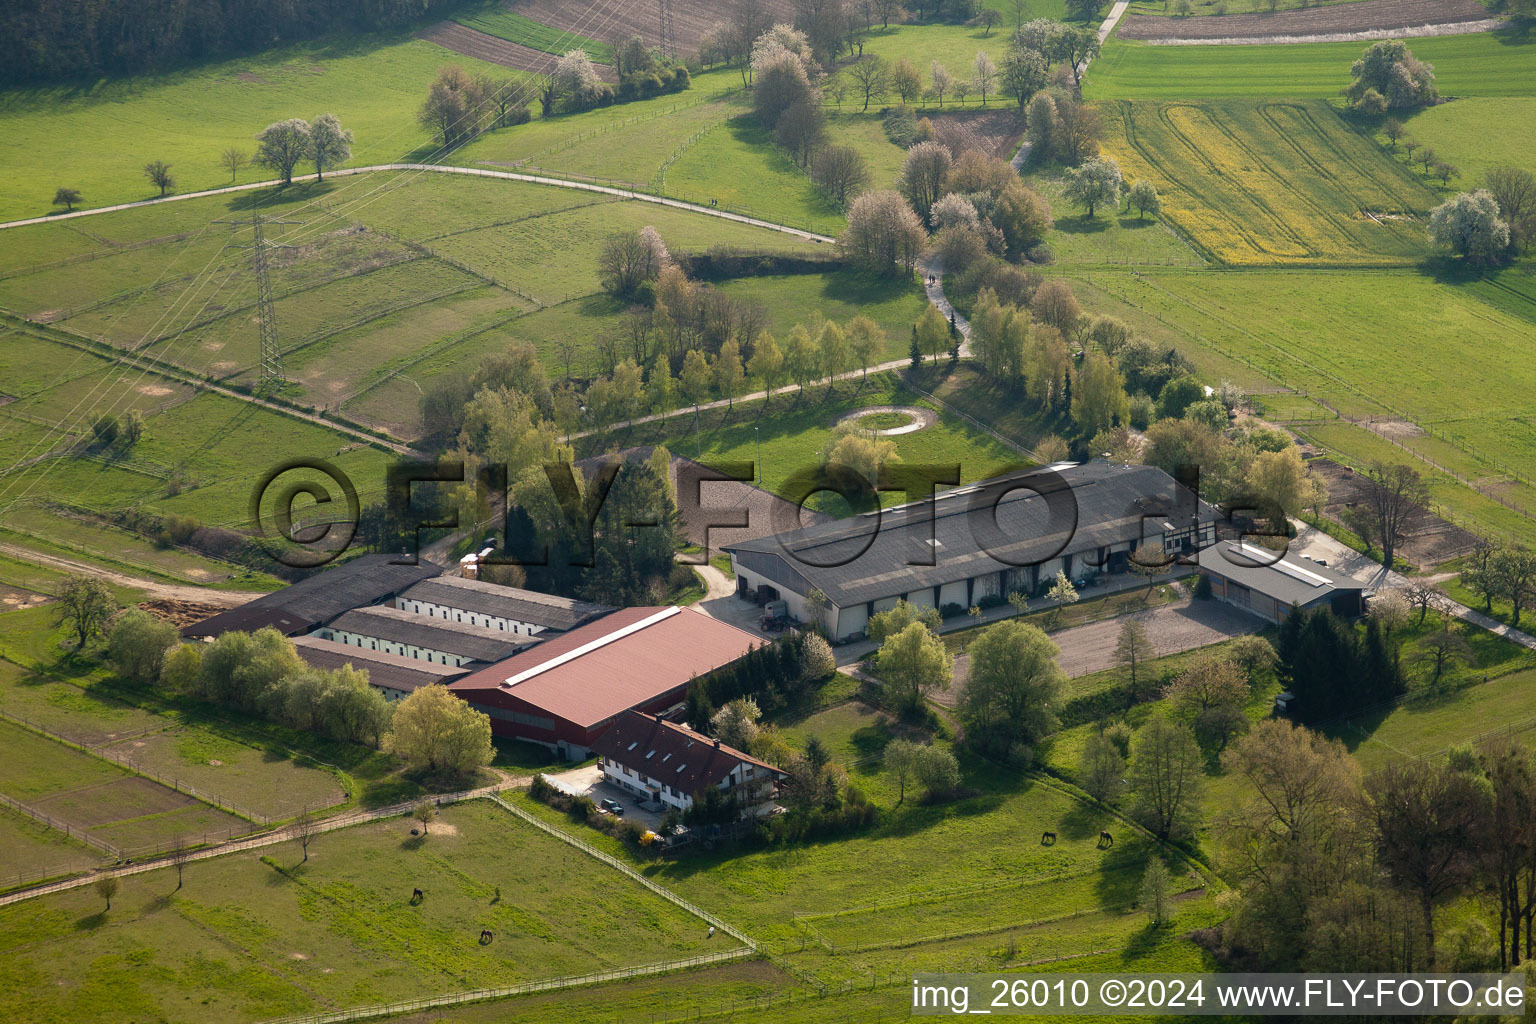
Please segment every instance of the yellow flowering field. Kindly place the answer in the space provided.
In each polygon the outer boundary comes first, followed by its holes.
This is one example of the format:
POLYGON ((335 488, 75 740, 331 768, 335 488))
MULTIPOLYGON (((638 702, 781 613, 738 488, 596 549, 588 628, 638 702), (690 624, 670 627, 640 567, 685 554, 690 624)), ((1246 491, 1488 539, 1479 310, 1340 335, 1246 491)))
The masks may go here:
POLYGON ((1367 137, 1355 131, 1323 100, 1184 102, 1122 101, 1100 104, 1106 130, 1105 152, 1118 160, 1128 180, 1148 179, 1163 193, 1164 215, 1212 258, 1230 265, 1398 265, 1418 262, 1425 251, 1424 219, 1439 197, 1367 137))

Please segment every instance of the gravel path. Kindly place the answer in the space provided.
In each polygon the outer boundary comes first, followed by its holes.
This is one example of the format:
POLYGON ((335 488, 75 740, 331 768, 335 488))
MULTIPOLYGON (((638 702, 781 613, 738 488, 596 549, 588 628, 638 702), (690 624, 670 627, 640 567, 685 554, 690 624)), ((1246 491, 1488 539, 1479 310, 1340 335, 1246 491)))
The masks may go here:
POLYGON ((107 569, 97 566, 11 544, 0 544, 0 553, 24 562, 62 570, 71 573, 98 577, 118 585, 146 591, 147 597, 208 604, 229 608, 241 606, 260 596, 261 592, 225 590, 189 585, 169 584, 107 569))

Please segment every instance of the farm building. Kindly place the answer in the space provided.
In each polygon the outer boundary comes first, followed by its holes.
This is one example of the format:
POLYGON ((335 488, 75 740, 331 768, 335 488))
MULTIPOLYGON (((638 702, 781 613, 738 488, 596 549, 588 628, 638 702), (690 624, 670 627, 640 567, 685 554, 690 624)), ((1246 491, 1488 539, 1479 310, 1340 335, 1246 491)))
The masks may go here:
POLYGON ((269 626, 290 637, 311 633, 350 609, 392 601, 410 587, 443 571, 423 559, 414 565, 395 563, 396 554, 371 554, 317 571, 297 583, 257 598, 244 605, 220 613, 182 630, 184 637, 211 639, 230 631, 253 631, 269 626))
POLYGON ((467 669, 437 664, 385 652, 359 648, 314 636, 301 636, 292 639, 298 654, 311 667, 326 671, 333 671, 348 665, 368 673, 370 685, 391 701, 402 699, 420 687, 432 684, 446 685, 466 674, 467 669))
POLYGON ((819 620, 832 638, 842 642, 863 634, 870 616, 902 600, 951 613, 1004 600, 1010 592, 1042 593, 1060 571, 1076 582, 1128 571, 1130 552, 1145 545, 1166 555, 1183 555, 1215 542, 1217 513, 1155 467, 1094 462, 1050 466, 1056 475, 1047 482, 1030 470, 944 492, 931 503, 919 502, 728 546, 739 592, 752 591, 786 601, 790 615, 805 622, 816 617, 806 599, 816 589, 827 598, 819 620))
POLYGON ((1201 551, 1198 557, 1200 569, 1210 580, 1212 596, 1275 623, 1282 621, 1294 606, 1307 611, 1329 606, 1336 614, 1352 618, 1363 613, 1367 585, 1314 561, 1288 554, 1276 561, 1277 552, 1251 544, 1234 541, 1221 543, 1201 551))
POLYGON ((459 621, 436 619, 387 606, 370 606, 347 611, 312 635, 341 644, 454 667, 500 662, 539 642, 536 638, 521 637, 459 621))
POLYGON ((443 620, 459 622, 527 637, 569 631, 609 613, 613 608, 573 599, 456 576, 439 576, 416 584, 395 599, 395 607, 400 610, 443 620))
POLYGON ((696 796, 712 786, 738 799, 743 817, 761 817, 773 812, 776 785, 786 774, 782 770, 691 729, 648 714, 626 710, 593 745, 605 778, 645 801, 654 802, 659 809, 688 810, 696 796))
POLYGON ((491 718, 494 733, 542 744, 571 759, 582 759, 618 716, 631 709, 659 713, 680 705, 692 680, 736 661, 765 641, 692 608, 625 608, 456 681, 449 689, 491 718))

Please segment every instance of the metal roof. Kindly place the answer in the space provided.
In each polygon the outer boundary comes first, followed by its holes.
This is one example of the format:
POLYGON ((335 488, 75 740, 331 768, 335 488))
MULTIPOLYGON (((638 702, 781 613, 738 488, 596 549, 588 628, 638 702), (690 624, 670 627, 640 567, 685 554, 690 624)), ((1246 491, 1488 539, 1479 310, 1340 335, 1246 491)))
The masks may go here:
POLYGON ((330 628, 364 636, 439 651, 482 662, 499 661, 541 641, 508 632, 445 619, 439 619, 386 606, 372 606, 347 611, 332 622, 330 628))
POLYGON ((640 607, 623 609, 453 683, 451 689, 474 703, 478 690, 506 694, 588 729, 626 710, 646 704, 704 674, 735 661, 766 641, 693 608, 640 607))
POLYGON ((436 664, 384 652, 365 649, 313 636, 300 636, 292 639, 298 654, 309 666, 330 672, 348 665, 367 672, 370 684, 408 693, 421 686, 432 684, 447 684, 464 675, 468 669, 436 664))
POLYGON ((1201 570, 1218 575, 1273 598, 1283 606, 1307 606, 1340 590, 1368 590, 1367 584, 1311 560, 1237 541, 1225 541, 1200 551, 1198 557, 1201 570))
POLYGON ((270 625, 289 635, 310 630, 353 608, 391 598, 413 584, 441 573, 441 568, 423 559, 415 565, 393 564, 401 556, 389 554, 369 554, 316 571, 299 582, 256 598, 245 605, 217 614, 182 631, 188 636, 217 636, 230 631, 247 631, 270 625))
POLYGON ((1156 467, 1097 462, 1027 470, 941 493, 930 503, 918 502, 727 547, 742 565, 802 594, 818 586, 835 606, 846 607, 1021 566, 1046 562, 1062 554, 1090 553, 1113 544, 1159 540, 1167 529, 1215 520, 1218 514, 1156 467), (1039 492, 1022 488, 1025 483, 1038 487, 1039 492))
POLYGON ((571 630, 615 610, 609 606, 457 576, 439 576, 416 584, 401 594, 403 598, 529 623, 556 630, 571 630))

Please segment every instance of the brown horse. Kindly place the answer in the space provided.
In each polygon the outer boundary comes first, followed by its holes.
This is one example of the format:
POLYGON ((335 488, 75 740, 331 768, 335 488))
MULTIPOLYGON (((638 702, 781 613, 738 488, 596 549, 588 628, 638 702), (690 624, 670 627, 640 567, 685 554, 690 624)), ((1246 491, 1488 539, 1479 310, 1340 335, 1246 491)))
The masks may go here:
POLYGON ((488 929, 483 929, 480 935, 479 941, 481 945, 489 944, 493 939, 493 933, 488 929))
POLYGON ((1099 837, 1099 847, 1101 848, 1109 846, 1113 846, 1114 839, 1111 833, 1105 830, 1101 830, 1099 837))
POLYGON ((1042 833, 1041 844, 1045 845, 1049 844, 1054 845, 1057 840, 1057 836, 1056 832, 1048 830, 1042 833))

